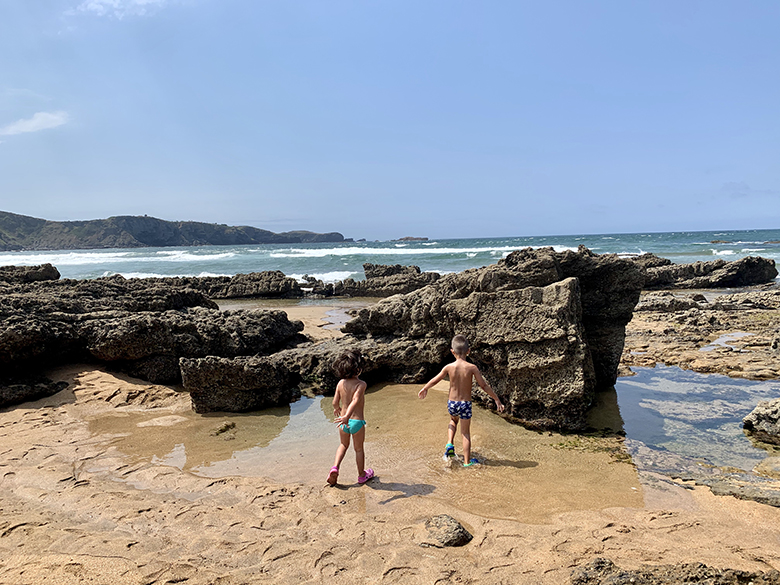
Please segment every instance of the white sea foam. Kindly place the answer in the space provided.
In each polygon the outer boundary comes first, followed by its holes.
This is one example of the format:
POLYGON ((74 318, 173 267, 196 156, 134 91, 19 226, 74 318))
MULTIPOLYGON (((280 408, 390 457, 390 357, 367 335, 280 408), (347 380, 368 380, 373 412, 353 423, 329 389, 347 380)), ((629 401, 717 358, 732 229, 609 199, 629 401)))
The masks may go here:
POLYGON ((119 272, 105 271, 102 276, 110 276, 115 274, 119 274, 125 278, 129 279, 144 278, 160 278, 183 277, 211 277, 234 276, 230 274, 223 274, 208 272, 201 272, 196 274, 178 273, 174 275, 148 272, 119 272))
MULTIPOLYGON (((367 256, 434 255, 453 255, 485 253, 495 255, 502 255, 520 249, 522 246, 497 246, 495 247, 486 247, 456 248, 452 247, 430 248, 371 248, 355 247, 333 248, 293 248, 277 250, 270 253, 270 258, 320 258, 330 256, 367 256)), ((562 252, 567 250, 576 251, 576 247, 553 245, 553 249, 557 252, 562 252)), ((546 246, 537 246, 534 248, 540 248, 546 246)))
POLYGON ((183 250, 160 252, 153 254, 144 254, 138 251, 112 251, 103 252, 95 251, 51 252, 29 253, 12 253, 0 254, 0 265, 36 265, 48 263, 58 266, 86 265, 120 263, 169 262, 188 262, 218 260, 235 257, 235 252, 207 254, 198 254, 183 250))
POLYGON ((466 253, 466 255, 468 258, 472 258, 476 256, 478 254, 473 252, 474 253, 466 253))
POLYGON ((52 252, 30 253, 9 253, 0 255, 0 265, 9 265, 26 266, 50 263, 56 266, 69 265, 96 264, 111 262, 123 262, 134 261, 138 259, 132 256, 133 252, 98 252, 94 251, 84 252, 73 251, 75 252, 52 252))
POLYGON ((737 253, 735 251, 731 250, 718 250, 712 249, 712 251, 713 255, 720 256, 729 256, 734 255, 737 253))

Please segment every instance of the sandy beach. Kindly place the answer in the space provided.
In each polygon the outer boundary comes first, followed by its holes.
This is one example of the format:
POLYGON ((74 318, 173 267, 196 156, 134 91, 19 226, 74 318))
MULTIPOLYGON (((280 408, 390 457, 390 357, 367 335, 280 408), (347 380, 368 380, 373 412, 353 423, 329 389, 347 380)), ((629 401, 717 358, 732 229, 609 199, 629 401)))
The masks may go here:
MULTIPOLYGON (((324 484, 337 441, 328 398, 306 397, 291 407, 243 415, 194 415, 187 395, 175 387, 157 386, 94 367, 74 365, 49 373, 70 386, 55 396, 0 411, 0 583, 321 583, 568 583, 572 570, 603 556, 624 568, 698 561, 714 567, 761 571, 780 568, 780 509, 712 494, 710 490, 639 472, 622 455, 620 439, 566 436, 528 431, 480 409, 475 415, 472 440, 486 463, 475 470, 452 467, 440 459, 447 419, 444 387, 437 387, 425 401, 417 400, 413 386, 389 385, 371 389, 367 397, 367 463, 377 471, 377 478, 359 487, 349 452, 336 488, 324 484), (440 548, 425 528, 425 519, 447 513, 469 530, 475 538, 463 548, 440 548)), ((316 340, 339 334, 331 325, 348 308, 333 303, 286 308, 316 340)))

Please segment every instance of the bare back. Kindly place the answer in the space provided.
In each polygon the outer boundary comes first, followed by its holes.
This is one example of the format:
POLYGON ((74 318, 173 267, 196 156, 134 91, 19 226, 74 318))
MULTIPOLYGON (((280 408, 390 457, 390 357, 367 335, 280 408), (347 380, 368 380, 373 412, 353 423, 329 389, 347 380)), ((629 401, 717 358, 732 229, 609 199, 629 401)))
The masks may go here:
POLYGON ((367 386, 366 383, 358 378, 350 378, 348 379, 341 379, 337 384, 334 401, 334 406, 338 402, 346 411, 354 401, 356 403, 350 413, 350 418, 360 420, 364 420, 365 390, 367 386))
POLYGON ((484 382, 478 368, 473 364, 462 359, 458 358, 455 362, 447 365, 444 369, 450 383, 449 392, 449 400, 460 401, 471 401, 472 397, 472 383, 475 378, 482 387, 484 382))

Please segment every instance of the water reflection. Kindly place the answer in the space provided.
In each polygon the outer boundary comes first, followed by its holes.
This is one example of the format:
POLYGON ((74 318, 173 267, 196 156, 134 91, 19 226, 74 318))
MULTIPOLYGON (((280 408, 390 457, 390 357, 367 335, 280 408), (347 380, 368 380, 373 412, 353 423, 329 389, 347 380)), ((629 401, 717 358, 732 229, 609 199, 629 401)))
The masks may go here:
MULTIPOLYGON (((752 381, 711 374, 703 374, 659 365, 655 368, 632 368, 637 374, 633 377, 619 379, 615 388, 620 417, 627 437, 655 449, 662 449, 683 457, 706 461, 714 465, 750 470, 766 457, 766 452, 755 447, 742 431, 741 421, 759 402, 780 396, 780 381, 752 381)), ((604 420, 612 418, 612 424, 601 425, 612 428, 617 419, 613 413, 601 415, 604 420)))

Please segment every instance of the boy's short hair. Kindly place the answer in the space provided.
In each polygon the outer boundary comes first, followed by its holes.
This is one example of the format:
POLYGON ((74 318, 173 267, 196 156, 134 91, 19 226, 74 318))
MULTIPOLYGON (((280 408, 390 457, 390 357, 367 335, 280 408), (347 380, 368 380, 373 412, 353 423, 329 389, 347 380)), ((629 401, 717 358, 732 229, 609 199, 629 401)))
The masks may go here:
POLYGON ((465 356, 470 349, 470 345, 467 339, 462 335, 455 335, 452 340, 451 344, 451 348, 454 353, 460 356, 465 356))
POLYGON ((357 377, 362 371, 364 363, 364 358, 360 350, 356 349, 346 351, 335 360, 333 364, 333 370, 338 377, 343 379, 357 377))

